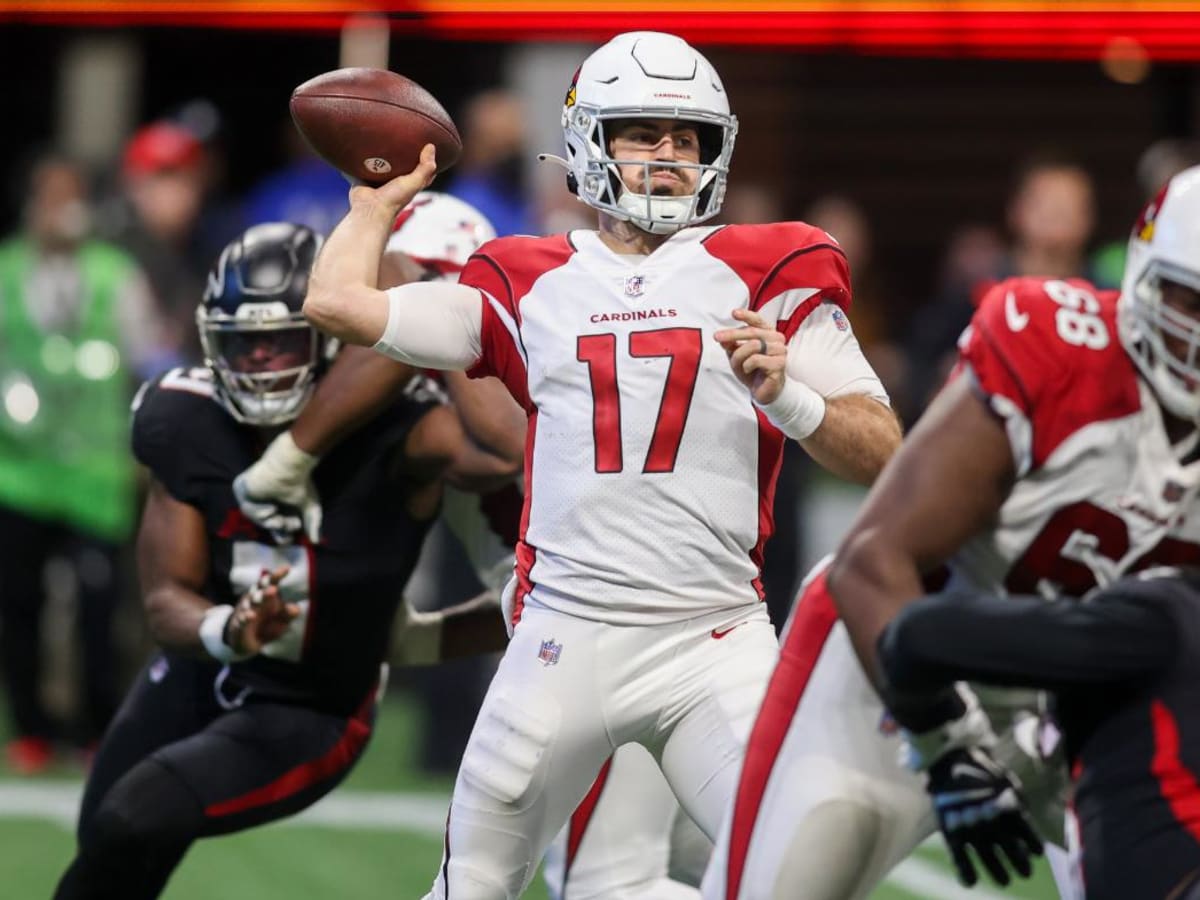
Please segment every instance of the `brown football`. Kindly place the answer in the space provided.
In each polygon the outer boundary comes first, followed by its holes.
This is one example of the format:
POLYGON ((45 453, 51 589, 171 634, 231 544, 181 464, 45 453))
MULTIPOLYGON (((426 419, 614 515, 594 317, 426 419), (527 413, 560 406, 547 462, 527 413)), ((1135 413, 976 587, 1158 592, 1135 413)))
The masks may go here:
POLYGON ((455 125, 441 105, 429 92, 408 78, 386 70, 369 68, 343 68, 319 75, 298 86, 291 95, 290 110, 295 125, 316 153, 345 174, 370 184, 380 184, 416 168, 423 145, 434 143, 439 173, 456 163, 463 147, 455 125))

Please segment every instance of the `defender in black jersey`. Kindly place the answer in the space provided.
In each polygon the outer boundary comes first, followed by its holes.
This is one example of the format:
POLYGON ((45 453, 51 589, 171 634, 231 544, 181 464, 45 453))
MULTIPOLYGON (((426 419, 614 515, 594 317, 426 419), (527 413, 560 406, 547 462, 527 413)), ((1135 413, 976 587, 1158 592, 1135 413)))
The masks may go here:
MULTIPOLYGON (((907 606, 882 632, 877 650, 893 696, 931 693, 957 680, 1051 690, 1072 774, 1076 850, 1082 853, 1081 877, 1088 900, 1196 900, 1200 892, 1200 571, 1154 568, 1119 581, 1082 602, 1069 598, 1049 602, 1039 597, 930 595, 907 606)), ((904 701, 891 705, 902 725, 918 726, 903 720, 904 701)))
MULTIPOLYGON (((325 505, 320 540, 281 544, 240 512, 232 490, 233 478, 255 460, 271 438, 300 412, 331 356, 329 344, 299 314, 310 267, 321 240, 307 229, 290 225, 254 226, 226 248, 211 273, 198 316, 208 367, 172 371, 144 387, 134 404, 133 449, 152 477, 138 538, 138 561, 150 629, 163 650, 142 672, 104 739, 85 791, 78 828, 79 853, 61 880, 56 898, 156 898, 194 839, 227 833, 296 813, 337 786, 357 760, 371 735, 375 701, 397 611, 408 613, 400 595, 440 504, 441 482, 449 467, 473 465, 456 418, 429 382, 419 377, 389 408, 322 459, 312 475, 325 505)), ((478 603, 445 612, 434 657, 501 649, 506 641, 502 620, 494 606, 478 603)))

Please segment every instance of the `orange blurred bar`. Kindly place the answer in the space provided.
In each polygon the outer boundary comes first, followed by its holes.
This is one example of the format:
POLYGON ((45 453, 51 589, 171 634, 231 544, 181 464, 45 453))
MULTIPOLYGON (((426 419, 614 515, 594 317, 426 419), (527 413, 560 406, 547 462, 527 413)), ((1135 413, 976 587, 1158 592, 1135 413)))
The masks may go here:
POLYGON ((631 28, 669 30, 699 44, 770 45, 812 52, 850 52, 879 55, 1006 58, 1093 59, 1101 57, 1115 38, 1137 43, 1152 61, 1200 61, 1200 3, 1159 0, 1092 2, 1023 2, 1019 0, 851 2, 678 2, 674 0, 578 0, 571 4, 541 0, 412 0, 406 3, 353 0, 318 0, 282 2, 259 0, 0 0, 0 22, 92 27, 183 26, 245 29, 336 31, 351 15, 372 12, 386 15, 394 32, 450 40, 497 41, 601 40, 631 28))

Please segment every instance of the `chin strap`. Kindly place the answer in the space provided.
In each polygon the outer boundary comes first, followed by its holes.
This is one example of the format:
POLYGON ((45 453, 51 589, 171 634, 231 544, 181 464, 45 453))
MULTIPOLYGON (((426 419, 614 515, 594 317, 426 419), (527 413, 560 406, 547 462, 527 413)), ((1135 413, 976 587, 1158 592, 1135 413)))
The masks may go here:
MULTIPOLYGON (((630 222, 642 230, 654 234, 672 234, 684 227, 684 222, 663 221, 647 218, 631 209, 632 205, 644 210, 647 198, 643 195, 637 195, 622 187, 621 193, 617 200, 616 205, 628 218, 630 222)), ((690 202, 680 203, 684 198, 666 197, 650 197, 649 204, 652 209, 657 205, 679 203, 681 211, 685 213, 692 206, 690 202)))

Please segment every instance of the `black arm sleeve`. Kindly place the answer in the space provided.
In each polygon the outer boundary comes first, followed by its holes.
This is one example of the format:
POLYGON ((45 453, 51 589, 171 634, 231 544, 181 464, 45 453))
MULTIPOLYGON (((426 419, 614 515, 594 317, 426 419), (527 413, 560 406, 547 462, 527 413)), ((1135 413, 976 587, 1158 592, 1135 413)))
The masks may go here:
POLYGON ((906 607, 882 632, 877 649, 891 688, 903 694, 930 692, 958 679, 1000 686, 1037 688, 1052 691, 1118 682, 1158 672, 1171 661, 1177 642, 1177 629, 1166 605, 1115 593, 1088 603, 1066 598, 1050 602, 1030 596, 1002 597, 987 595, 945 594, 927 596, 906 607))

